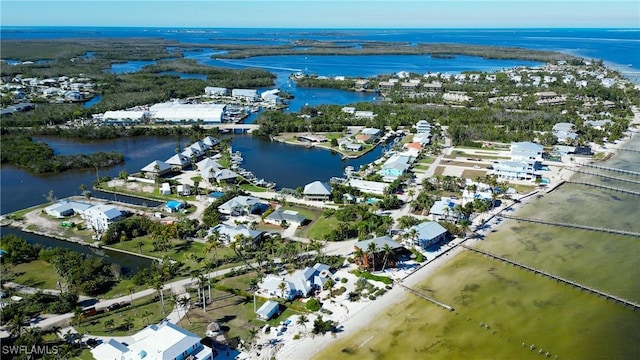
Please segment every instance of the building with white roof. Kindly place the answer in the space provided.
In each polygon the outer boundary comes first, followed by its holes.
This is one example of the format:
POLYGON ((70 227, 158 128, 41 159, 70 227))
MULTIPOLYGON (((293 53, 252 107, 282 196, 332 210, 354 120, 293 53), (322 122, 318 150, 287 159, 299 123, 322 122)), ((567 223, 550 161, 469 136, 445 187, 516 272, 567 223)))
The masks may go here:
POLYGON ((213 231, 217 231, 220 235, 220 239, 222 240, 225 245, 227 245, 234 241, 240 236, 244 240, 249 241, 248 245, 255 243, 260 239, 263 233, 263 231, 253 230, 243 225, 239 225, 235 226, 223 223, 216 225, 213 229, 213 231))
POLYGON ((416 124, 415 126, 417 134, 418 133, 430 133, 431 129, 431 124, 426 120, 419 120, 416 124))
POLYGON ((115 111, 106 111, 102 117, 103 121, 111 121, 122 122, 126 121, 137 122, 141 122, 145 120, 149 117, 149 112, 145 110, 117 110, 115 111))
POLYGON ((107 230, 112 223, 122 218, 125 215, 113 205, 99 204, 100 205, 95 205, 87 209, 81 214, 88 226, 92 228, 95 232, 101 233, 107 230))
POLYGON ((221 123, 226 108, 226 104, 215 104, 211 103, 193 104, 183 103, 179 101, 171 101, 169 102, 161 103, 152 105, 149 109, 150 117, 157 120, 173 122, 188 121, 197 121, 201 120, 206 123, 221 123))
POLYGON ((171 165, 159 160, 155 160, 150 163, 140 170, 148 176, 146 177, 154 177, 161 176, 171 171, 171 165))
POLYGON ((574 125, 570 123, 561 122, 555 124, 552 129, 553 135, 557 138, 559 142, 566 143, 571 141, 575 141, 579 135, 574 131, 574 125))
POLYGON ((528 163, 541 162, 543 161, 543 146, 532 142, 512 142, 510 152, 511 160, 516 161, 524 161, 528 163))
POLYGON ((299 226, 303 224, 307 220, 305 216, 299 214, 299 212, 291 210, 286 210, 279 208, 274 211, 263 219, 264 222, 280 226, 284 222, 291 225, 294 224, 299 226))
POLYGON ((346 182, 346 185, 354 188, 362 192, 370 194, 379 195, 384 195, 389 185, 388 183, 371 181, 364 180, 351 178, 346 182))
POLYGON ((225 96, 229 93, 227 88, 219 87, 205 87, 204 91, 206 96, 225 96))
POLYGON ((316 263, 313 267, 307 267, 304 269, 295 271, 294 273, 285 277, 273 275, 267 275, 259 285, 260 291, 264 296, 271 297, 280 297, 288 300, 292 300, 299 296, 306 297, 314 290, 322 289, 324 285, 332 275, 328 265, 320 263, 316 263), (283 282, 285 284, 284 289, 280 289, 283 282))
POLYGON ((501 161, 493 164, 493 168, 495 173, 499 179, 508 180, 534 180, 537 176, 535 168, 530 164, 524 161, 501 161))
POLYGON ((304 196, 309 200, 327 200, 331 197, 331 193, 332 189, 329 185, 320 181, 315 181, 306 185, 305 186, 303 192, 304 196))
POLYGON ((260 319, 267 321, 268 320, 274 315, 278 313, 280 304, 278 302, 271 300, 269 300, 263 304, 256 312, 256 313, 260 319))
POLYGON ((257 90, 253 89, 233 89, 232 92, 232 97, 243 100, 252 101, 254 101, 258 99, 257 90))
POLYGON ((262 206, 262 203, 260 199, 255 197, 249 196, 236 196, 218 207, 218 211, 222 214, 227 215, 237 216, 246 214, 250 214, 254 212, 262 206))
POLYGON ((448 198, 441 200, 435 202, 430 209, 429 213, 433 221, 446 221, 457 222, 457 215, 453 210, 456 204, 448 198))
POLYGON ((183 169, 190 165, 192 160, 188 157, 182 154, 176 154, 171 157, 165 161, 165 163, 177 168, 183 169))
POLYGON ((111 339, 95 347, 91 352, 94 358, 98 360, 187 360, 213 360, 213 353, 211 348, 202 345, 200 337, 176 325, 169 322, 161 322, 163 323, 151 325, 132 336, 133 341, 127 344, 111 339))

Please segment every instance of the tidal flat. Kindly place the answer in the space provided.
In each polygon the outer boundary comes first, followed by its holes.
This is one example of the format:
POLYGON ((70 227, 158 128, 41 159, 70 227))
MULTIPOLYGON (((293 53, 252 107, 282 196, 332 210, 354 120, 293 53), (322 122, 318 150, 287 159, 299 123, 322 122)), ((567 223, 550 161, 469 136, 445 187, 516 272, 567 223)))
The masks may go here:
POLYGON ((466 250, 443 266, 416 289, 456 308, 454 312, 449 312, 413 295, 408 295, 404 301, 382 313, 355 335, 338 340, 315 358, 320 359, 472 359, 541 359, 548 351, 550 359, 637 359, 640 355, 640 313, 604 299, 466 250))

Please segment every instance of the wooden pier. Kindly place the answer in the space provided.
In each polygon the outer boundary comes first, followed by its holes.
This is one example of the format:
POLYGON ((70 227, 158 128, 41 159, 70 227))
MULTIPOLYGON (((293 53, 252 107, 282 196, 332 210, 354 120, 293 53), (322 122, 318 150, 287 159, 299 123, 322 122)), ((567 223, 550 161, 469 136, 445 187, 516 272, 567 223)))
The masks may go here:
POLYGON ((617 148, 617 150, 631 152, 636 153, 640 153, 640 150, 636 149, 634 149, 619 147, 621 148, 617 148))
POLYGON ((503 257, 478 249, 462 244, 460 244, 461 247, 481 254, 494 259, 499 260, 512 265, 541 275, 562 283, 584 290, 596 295, 601 296, 607 299, 623 305, 626 307, 629 306, 636 310, 640 310, 640 304, 605 292, 564 278, 544 271, 530 266, 525 265, 503 257))
POLYGON ((520 217, 504 214, 500 215, 505 218, 512 219, 518 221, 522 221, 546 225, 550 225, 585 230, 594 231, 626 236, 640 237, 640 232, 634 232, 630 231, 613 229, 584 225, 569 223, 556 222, 539 219, 527 218, 520 217))
POLYGON ((579 169, 575 168, 577 169, 569 169, 572 171, 578 173, 587 175, 600 177, 608 180, 612 180, 640 185, 640 181, 636 180, 629 179, 606 175, 601 173, 595 172, 579 169))
POLYGON ((584 163, 586 164, 582 164, 582 166, 607 171, 620 173, 628 175, 640 177, 640 172, 636 172, 627 170, 608 167, 592 164, 588 163, 590 164, 584 163))
POLYGON ((566 183, 574 184, 592 187, 618 192, 634 196, 640 196, 640 192, 633 191, 615 187, 597 184, 593 183, 577 181, 572 181, 568 180, 570 181, 566 181, 566 183))
POLYGON ((438 301, 426 295, 406 286, 400 283, 398 284, 406 290, 416 295, 417 296, 429 301, 433 303, 450 311, 454 311, 454 308, 448 305, 438 301))

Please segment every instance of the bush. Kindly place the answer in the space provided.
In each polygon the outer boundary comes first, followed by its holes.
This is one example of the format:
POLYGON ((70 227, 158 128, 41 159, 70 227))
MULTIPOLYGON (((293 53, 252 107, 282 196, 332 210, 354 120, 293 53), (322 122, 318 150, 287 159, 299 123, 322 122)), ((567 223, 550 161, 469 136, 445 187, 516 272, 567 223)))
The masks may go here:
POLYGON ((343 277, 344 278, 341 278, 340 282, 344 284, 345 283, 347 283, 348 279, 347 279, 343 277))
POLYGON ((372 294, 370 295, 369 296, 369 300, 375 300, 376 298, 376 296, 372 294))
POLYGON ((306 308, 311 311, 317 311, 321 309, 321 304, 317 299, 313 298, 306 302, 306 308))
POLYGON ((389 285, 393 282, 391 278, 384 276, 375 275, 365 271, 354 270, 353 273, 357 276, 359 276, 365 279, 377 281, 379 281, 385 284, 389 285))

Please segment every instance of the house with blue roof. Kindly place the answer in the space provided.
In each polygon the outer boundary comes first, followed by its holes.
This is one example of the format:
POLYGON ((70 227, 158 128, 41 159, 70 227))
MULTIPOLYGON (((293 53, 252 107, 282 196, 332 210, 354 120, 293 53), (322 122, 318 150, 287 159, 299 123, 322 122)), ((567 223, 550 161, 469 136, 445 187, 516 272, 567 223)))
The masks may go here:
POLYGON ((456 204, 451 200, 447 198, 442 200, 436 201, 430 209, 429 213, 433 221, 447 221, 456 222, 458 218, 454 208, 456 204))
POLYGON ((425 249, 445 239, 447 235, 447 230, 438 223, 436 222, 424 222, 410 228, 408 231, 411 232, 411 228, 416 230, 416 236, 413 238, 409 238, 405 241, 407 241, 408 245, 425 249))

